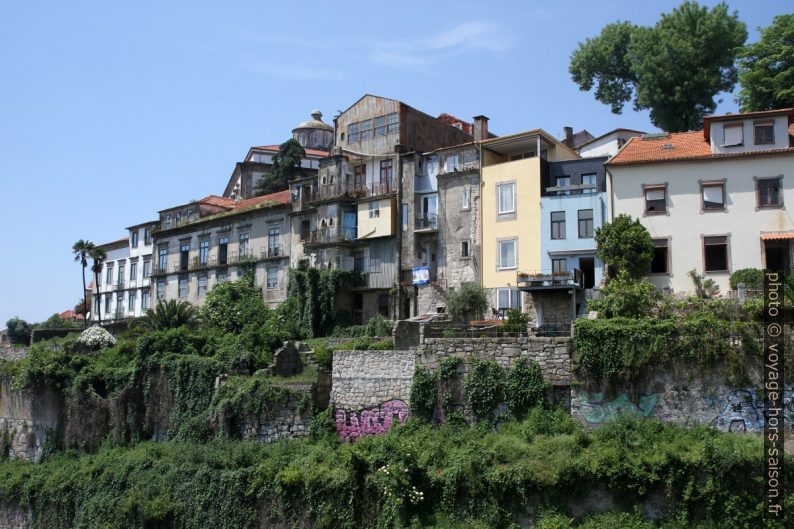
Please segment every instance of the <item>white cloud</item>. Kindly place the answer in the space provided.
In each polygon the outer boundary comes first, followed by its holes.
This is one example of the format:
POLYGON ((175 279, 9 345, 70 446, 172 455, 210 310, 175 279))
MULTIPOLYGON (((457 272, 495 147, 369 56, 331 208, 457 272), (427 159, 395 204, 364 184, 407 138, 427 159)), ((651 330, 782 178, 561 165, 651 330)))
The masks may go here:
POLYGON ((498 52, 508 50, 512 45, 512 40, 505 30, 498 25, 486 22, 466 22, 458 26, 425 39, 378 43, 370 54, 370 58, 377 63, 400 68, 424 68, 465 52, 479 51, 498 52))

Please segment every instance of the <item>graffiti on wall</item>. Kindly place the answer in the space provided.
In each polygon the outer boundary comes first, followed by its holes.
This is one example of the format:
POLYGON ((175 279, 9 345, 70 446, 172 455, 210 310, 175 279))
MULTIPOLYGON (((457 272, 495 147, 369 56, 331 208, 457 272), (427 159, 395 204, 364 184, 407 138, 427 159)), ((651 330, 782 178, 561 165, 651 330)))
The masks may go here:
MULTIPOLYGON (((764 402, 754 388, 730 390, 724 397, 717 397, 713 395, 709 395, 704 398, 710 406, 718 409, 719 413, 712 422, 713 426, 722 431, 731 432, 762 432, 764 425, 764 402)), ((794 428, 794 390, 784 392, 783 402, 784 406, 783 415, 784 426, 787 430, 794 428)))
POLYGON ((407 420, 410 414, 407 404, 401 400, 391 400, 376 407, 363 410, 359 412, 350 412, 340 409, 336 410, 335 417, 337 431, 342 441, 353 441, 365 435, 375 435, 385 433, 396 422, 402 424, 407 420))
POLYGON ((586 393, 584 399, 581 409, 583 416, 588 423, 601 424, 612 419, 620 412, 633 414, 648 417, 652 414, 659 400, 659 396, 654 393, 640 395, 637 401, 632 400, 627 394, 622 393, 610 400, 605 397, 603 393, 598 392, 594 393, 586 393))

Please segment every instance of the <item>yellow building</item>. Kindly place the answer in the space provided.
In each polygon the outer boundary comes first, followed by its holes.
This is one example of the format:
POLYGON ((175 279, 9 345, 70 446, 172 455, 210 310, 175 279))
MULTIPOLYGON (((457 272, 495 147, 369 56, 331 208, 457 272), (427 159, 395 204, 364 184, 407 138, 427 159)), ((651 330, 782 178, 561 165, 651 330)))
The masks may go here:
POLYGON ((541 270, 541 213, 540 209, 541 187, 549 178, 548 162, 577 159, 577 153, 541 129, 530 131, 486 140, 480 143, 481 153, 482 252, 481 273, 484 288, 489 292, 491 305, 495 308, 521 308, 521 300, 516 281, 517 271, 530 272, 541 270))

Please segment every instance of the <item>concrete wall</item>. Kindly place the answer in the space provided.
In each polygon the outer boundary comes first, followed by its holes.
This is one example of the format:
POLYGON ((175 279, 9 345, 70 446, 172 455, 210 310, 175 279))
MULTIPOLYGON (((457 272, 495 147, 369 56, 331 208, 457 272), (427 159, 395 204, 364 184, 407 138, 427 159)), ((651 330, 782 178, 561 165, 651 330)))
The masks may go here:
POLYGON ((639 218, 654 239, 669 239, 670 274, 651 275, 650 280, 660 288, 669 287, 676 293, 692 292, 694 288, 687 272, 693 269, 704 274, 703 236, 727 236, 729 243, 729 272, 709 273, 705 276, 713 279, 724 293, 729 289, 730 272, 743 268, 764 268, 761 233, 794 230, 794 222, 786 207, 794 203, 794 154, 760 157, 710 160, 706 162, 666 163, 611 167, 614 216, 623 213, 639 218), (775 177, 783 175, 783 207, 757 209, 756 178, 775 177), (702 210, 700 181, 720 181, 725 179, 726 207, 724 211, 706 211, 702 210), (646 215, 643 185, 667 184, 667 213, 646 215))

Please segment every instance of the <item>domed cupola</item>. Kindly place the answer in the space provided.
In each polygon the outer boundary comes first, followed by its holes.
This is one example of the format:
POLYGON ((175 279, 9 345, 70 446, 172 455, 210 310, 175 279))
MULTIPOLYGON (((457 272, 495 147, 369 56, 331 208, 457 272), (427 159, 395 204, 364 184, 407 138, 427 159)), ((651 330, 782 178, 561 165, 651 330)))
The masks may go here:
POLYGON ((320 110, 314 110, 311 114, 311 119, 303 122, 293 129, 293 137, 305 149, 316 149, 325 151, 329 151, 333 144, 334 134, 334 130, 332 126, 322 121, 322 114, 320 110))

